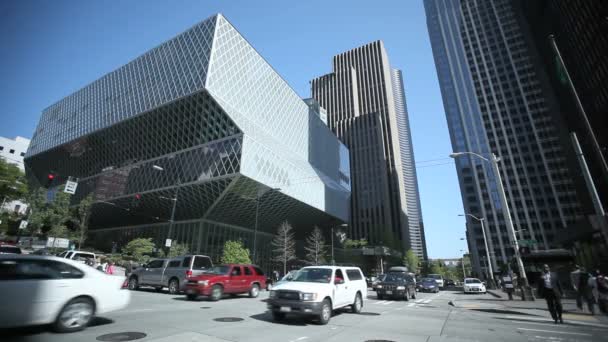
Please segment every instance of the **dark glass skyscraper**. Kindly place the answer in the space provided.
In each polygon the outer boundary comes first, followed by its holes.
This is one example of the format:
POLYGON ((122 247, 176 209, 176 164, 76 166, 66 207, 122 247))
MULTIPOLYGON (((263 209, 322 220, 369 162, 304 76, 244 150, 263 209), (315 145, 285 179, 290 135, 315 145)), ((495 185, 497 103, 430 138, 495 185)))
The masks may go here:
POLYGON ((91 193, 94 201, 89 223, 89 243, 107 251, 114 240, 120 246, 135 237, 152 237, 159 248, 169 238, 188 246, 191 252, 205 253, 218 260, 226 240, 242 240, 249 249, 256 246, 257 262, 269 268, 271 251, 267 246, 279 223, 289 221, 296 229, 296 238, 301 241, 314 225, 326 228, 349 220, 350 175, 348 150, 309 107, 222 15, 218 14, 200 23, 44 110, 25 159, 26 171, 33 182, 44 184, 48 173, 56 174, 55 184, 63 184, 69 176, 79 180, 76 194, 71 198, 74 204, 91 193), (169 224, 174 209, 175 223, 169 224))
MULTIPOLYGON (((454 152, 468 151, 486 155, 493 153, 501 158, 499 166, 518 240, 525 240, 533 249, 548 249, 558 246, 556 238, 581 215, 579 200, 572 180, 572 172, 566 161, 565 147, 559 139, 564 130, 563 123, 555 120, 550 108, 551 94, 542 85, 542 77, 533 65, 532 57, 511 0, 486 1, 464 0, 424 0, 427 23, 454 152)), ((489 164, 478 158, 461 157, 456 160, 456 164, 464 207, 467 213, 485 218, 491 259, 494 264, 507 263, 514 254, 506 228, 497 191, 496 179, 489 164)), ((486 262, 482 231, 479 222, 468 220, 467 237, 475 269, 479 273, 486 262)))
POLYGON ((350 231, 353 238, 368 238, 372 244, 383 244, 405 250, 412 248, 420 258, 427 258, 413 151, 401 71, 392 69, 382 41, 376 41, 333 57, 333 72, 312 80, 312 95, 327 111, 329 127, 351 151, 351 167, 353 171, 353 184, 350 231), (392 243, 398 240, 402 241, 400 247, 392 243))

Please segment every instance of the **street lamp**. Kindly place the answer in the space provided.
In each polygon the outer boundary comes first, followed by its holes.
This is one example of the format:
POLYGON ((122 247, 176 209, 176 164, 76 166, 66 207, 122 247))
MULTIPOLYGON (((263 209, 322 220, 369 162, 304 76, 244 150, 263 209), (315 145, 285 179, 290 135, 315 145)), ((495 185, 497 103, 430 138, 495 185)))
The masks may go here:
MULTIPOLYGON (((466 277, 466 273, 464 261, 465 250, 459 250, 463 253, 462 255, 461 262, 463 273, 463 284, 466 277)), ((462 237, 461 240, 464 240, 462 237)))
POLYGON ((513 223, 507 201, 506 196, 498 166, 498 162, 500 159, 493 153, 491 154, 491 158, 489 159, 479 154, 472 152, 458 152, 450 154, 450 158, 455 158, 466 155, 471 155, 479 158, 491 164, 495 175, 503 212, 507 229, 510 234, 513 241, 513 245, 520 276, 523 282, 522 299, 525 300, 528 295, 530 300, 534 300, 525 271, 524 265, 519 250, 519 246, 513 223))
MULTIPOLYGON (((259 204, 261 195, 260 194, 261 192, 259 188, 258 190, 255 198, 256 204, 255 223, 254 230, 253 253, 253 258, 252 258, 254 263, 257 263, 256 257, 257 255, 257 232, 258 228, 259 208, 259 204)), ((270 188, 270 189, 266 191, 279 191, 282 189, 280 188, 270 188)))
POLYGON ((492 262, 490 258, 490 254, 489 252, 484 223, 484 219, 483 217, 479 218, 469 213, 465 213, 467 214, 460 214, 457 216, 467 216, 472 218, 476 220, 481 223, 482 232, 486 253, 486 257, 488 262, 489 280, 489 284, 492 289, 494 288, 494 276, 492 262))
MULTIPOLYGON (((167 235, 165 245, 167 245, 167 241, 171 238, 172 229, 174 224, 174 220, 179 191, 179 186, 181 182, 179 175, 177 181, 175 185, 175 190, 174 197, 170 198, 163 196, 159 196, 159 198, 173 201, 172 209, 171 213, 169 229, 167 235)), ((163 172, 165 171, 164 168, 155 164, 151 166, 155 170, 163 172)), ((172 242, 167 246, 167 255, 169 254, 172 242)))

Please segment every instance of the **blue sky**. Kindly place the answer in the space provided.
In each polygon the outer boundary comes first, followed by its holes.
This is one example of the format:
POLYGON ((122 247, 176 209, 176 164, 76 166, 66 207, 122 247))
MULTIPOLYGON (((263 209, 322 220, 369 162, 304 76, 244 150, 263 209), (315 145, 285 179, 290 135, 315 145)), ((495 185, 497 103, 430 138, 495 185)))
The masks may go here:
POLYGON ((318 0, 296 1, 191 1, 187 0, 159 1, 45 1, 0 1, 0 41, 2 61, 0 65, 0 136, 11 137, 19 135, 31 138, 42 109, 217 12, 222 12, 231 22, 302 97, 310 97, 309 80, 331 70, 331 56, 377 39, 383 40, 392 65, 403 72, 415 153, 429 256, 435 258, 458 257, 465 244, 460 238, 464 236, 464 219, 456 216, 463 211, 455 169, 450 159, 444 159, 452 152, 421 0, 369 1, 326 1, 318 0))

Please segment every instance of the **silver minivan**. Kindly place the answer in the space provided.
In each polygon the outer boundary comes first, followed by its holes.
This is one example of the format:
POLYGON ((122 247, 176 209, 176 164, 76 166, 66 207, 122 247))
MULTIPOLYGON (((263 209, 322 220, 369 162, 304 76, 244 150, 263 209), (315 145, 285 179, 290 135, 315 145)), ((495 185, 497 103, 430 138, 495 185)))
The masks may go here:
POLYGON ((201 274, 206 270, 213 267, 212 261, 208 256, 202 255, 188 255, 165 259, 156 259, 149 262, 141 267, 134 270, 129 277, 128 287, 132 290, 136 290, 140 286, 149 286, 154 287, 157 291, 161 291, 164 287, 168 288, 170 294, 176 294, 185 288, 187 278, 201 274))

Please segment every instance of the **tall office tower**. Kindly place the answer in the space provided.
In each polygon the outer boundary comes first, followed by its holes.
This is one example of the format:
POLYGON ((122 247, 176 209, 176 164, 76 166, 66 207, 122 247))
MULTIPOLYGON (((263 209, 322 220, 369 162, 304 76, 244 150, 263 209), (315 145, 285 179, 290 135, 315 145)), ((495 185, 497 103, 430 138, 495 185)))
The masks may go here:
MULTIPOLYGON (((541 83, 542 79, 534 66, 511 1, 507 0, 486 1, 474 0, 424 0, 427 23, 454 152, 468 151, 487 156, 492 152, 500 158, 499 167, 517 237, 531 245, 532 249, 548 249, 557 246, 556 240, 569 224, 575 222, 581 211, 559 134, 564 128, 553 118, 549 104, 551 97, 541 83)), ((456 158, 456 165, 465 212, 485 219, 488 246, 493 265, 508 262, 514 253, 505 224, 495 178, 490 164, 479 158, 467 155, 456 158)), ((467 238, 475 269, 481 274, 486 274, 485 250, 481 224, 469 218, 467 228, 467 238)))
POLYGON ((601 0, 573 1, 549 0, 538 1, 512 0, 517 4, 520 21, 529 31, 529 46, 537 51, 539 57, 534 60, 539 70, 544 70, 551 88, 556 95, 555 110, 556 120, 565 120, 569 133, 561 139, 568 145, 572 145, 574 132, 581 146, 580 153, 573 151, 569 154, 569 162, 579 173, 573 176, 585 215, 584 219, 576 223, 562 239, 563 246, 573 250, 579 264, 589 267, 600 264, 608 264, 608 217, 606 213, 608 209, 608 136, 606 129, 608 123, 608 72, 608 2, 601 0), (558 50, 563 62, 563 67, 559 61, 558 50))
POLYGON ((401 72, 391 67, 382 41, 376 41, 333 57, 333 69, 331 73, 312 80, 312 96, 326 109, 329 127, 350 150, 352 175, 352 187, 350 233, 353 238, 367 238, 373 245, 386 245, 405 250, 412 248, 421 259, 427 257, 411 139, 401 72), (397 239, 401 241, 400 245, 396 244, 397 239))
MULTIPOLYGON (((50 173, 55 176, 51 188, 58 187, 71 177, 78 180, 78 188, 71 200, 76 203, 90 194, 94 201, 89 220, 89 244, 109 252, 114 240, 120 247, 135 237, 151 237, 159 248, 165 246, 166 238, 186 245, 191 252, 206 254, 219 261, 225 241, 240 240, 251 250, 254 261, 267 269, 271 268, 272 250, 268 247, 279 225, 287 220, 294 228, 296 239, 302 242, 315 225, 326 228, 348 221, 350 178, 348 150, 320 119, 321 114, 311 109, 222 15, 213 16, 63 99, 44 110, 25 159, 26 171, 31 181, 45 184, 50 173)), ((303 245, 298 243, 298 257, 303 258, 303 245)))

